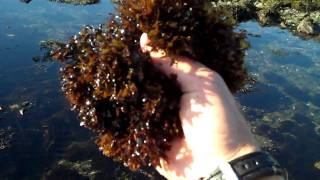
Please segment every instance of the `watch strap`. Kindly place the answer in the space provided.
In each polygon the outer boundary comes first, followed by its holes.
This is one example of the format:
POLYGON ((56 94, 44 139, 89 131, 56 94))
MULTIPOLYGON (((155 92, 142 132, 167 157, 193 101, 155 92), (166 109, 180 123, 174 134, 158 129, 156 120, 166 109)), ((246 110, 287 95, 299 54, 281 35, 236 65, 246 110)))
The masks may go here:
POLYGON ((253 180, 262 177, 279 175, 287 179, 287 172, 279 165, 278 161, 273 158, 269 153, 262 151, 258 151, 260 152, 256 152, 245 155, 229 162, 234 171, 240 180, 253 180))

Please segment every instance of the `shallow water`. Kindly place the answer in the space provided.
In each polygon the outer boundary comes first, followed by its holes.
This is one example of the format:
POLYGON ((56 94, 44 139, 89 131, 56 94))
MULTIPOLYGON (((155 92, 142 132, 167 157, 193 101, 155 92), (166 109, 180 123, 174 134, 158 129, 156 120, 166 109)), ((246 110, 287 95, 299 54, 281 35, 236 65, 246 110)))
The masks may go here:
MULTIPOLYGON (((0 13, 0 105, 4 110, 0 110, 0 179, 122 179, 126 178, 141 179, 160 179, 154 172, 148 170, 141 172, 132 173, 125 168, 101 155, 94 143, 94 135, 80 127, 75 115, 71 111, 59 88, 58 64, 49 62, 33 62, 32 58, 37 55, 41 55, 39 44, 40 40, 55 39, 67 40, 71 36, 75 34, 86 24, 97 25, 106 21, 107 14, 114 9, 108 1, 103 1, 99 4, 87 6, 75 6, 35 0, 28 4, 21 3, 17 0, 1 0, 0 13)), ((257 80, 254 91, 248 94, 236 94, 237 98, 241 104, 247 118, 263 147, 274 154, 289 171, 290 175, 296 179, 320 179, 320 170, 315 168, 314 164, 320 160, 318 149, 320 145, 320 51, 320 42, 306 41, 294 36, 288 31, 272 27, 263 28, 254 22, 240 24, 239 29, 246 29, 251 46, 247 53, 246 62, 249 71, 257 80)))

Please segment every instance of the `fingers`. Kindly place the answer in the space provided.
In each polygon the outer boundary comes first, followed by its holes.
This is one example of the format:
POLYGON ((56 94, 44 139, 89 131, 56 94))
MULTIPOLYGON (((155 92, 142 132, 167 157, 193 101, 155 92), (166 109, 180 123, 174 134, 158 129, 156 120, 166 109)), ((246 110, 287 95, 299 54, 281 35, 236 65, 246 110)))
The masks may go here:
POLYGON ((213 71, 202 64, 192 60, 186 57, 168 57, 164 50, 152 48, 149 44, 150 42, 146 33, 142 33, 140 40, 140 45, 142 52, 150 54, 153 64, 158 68, 165 74, 169 77, 172 75, 176 75, 182 91, 185 93, 198 91, 199 90, 207 89, 209 85, 213 85, 214 79, 219 76, 218 74, 213 71))

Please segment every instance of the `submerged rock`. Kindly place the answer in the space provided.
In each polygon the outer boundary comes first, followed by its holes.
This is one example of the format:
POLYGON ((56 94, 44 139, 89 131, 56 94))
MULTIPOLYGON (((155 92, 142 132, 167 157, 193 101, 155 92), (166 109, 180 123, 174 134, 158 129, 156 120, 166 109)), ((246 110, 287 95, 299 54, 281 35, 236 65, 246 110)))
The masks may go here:
POLYGON ((32 107, 32 103, 29 101, 25 101, 19 104, 13 104, 9 106, 9 109, 12 111, 18 111, 19 115, 24 116, 25 112, 32 107))
POLYGON ((39 56, 35 56, 31 59, 35 62, 37 62, 41 60, 41 57, 39 56))
POLYGON ((174 138, 182 138, 183 134, 178 113, 181 92, 176 80, 176 76, 167 77, 156 69, 150 61, 150 56, 141 52, 139 42, 141 34, 145 32, 151 40, 150 46, 164 49, 168 55, 173 57, 180 56, 186 56, 201 62, 216 71, 223 77, 231 91, 235 92, 241 89, 249 78, 245 68, 243 59, 245 50, 249 45, 244 41, 245 36, 243 32, 237 33, 233 31, 236 24, 232 16, 226 9, 215 6, 208 0, 201 1, 195 0, 178 1, 164 0, 128 0, 118 2, 117 6, 118 14, 111 17, 109 22, 96 28, 87 26, 65 44, 57 44, 51 53, 52 57, 64 63, 64 67, 60 70, 61 78, 61 87, 72 107, 78 114, 80 119, 80 125, 90 129, 98 134, 97 143, 104 154, 120 162, 132 169, 136 169, 142 166, 158 166, 160 158, 166 159, 166 151, 171 148, 170 143, 174 138))
POLYGON ((11 127, 6 128, 2 129, 0 127, 0 151, 6 149, 10 147, 10 143, 12 138, 13 138, 14 133, 11 127))

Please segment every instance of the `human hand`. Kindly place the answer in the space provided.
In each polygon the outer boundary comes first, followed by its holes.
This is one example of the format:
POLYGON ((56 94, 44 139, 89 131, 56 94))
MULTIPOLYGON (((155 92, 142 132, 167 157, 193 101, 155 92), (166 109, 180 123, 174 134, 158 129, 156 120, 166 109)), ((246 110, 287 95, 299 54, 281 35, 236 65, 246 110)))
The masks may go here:
POLYGON ((160 166, 156 167, 159 173, 168 179, 196 179, 208 176, 217 166, 217 161, 229 161, 246 154, 260 150, 256 143, 246 124, 243 116, 239 110, 233 97, 227 86, 220 75, 200 63, 185 57, 175 57, 176 63, 172 64, 172 57, 168 57, 163 50, 154 50, 148 45, 149 41, 146 33, 143 33, 140 39, 141 50, 146 53, 149 53, 155 66, 168 76, 172 74, 177 75, 177 80, 181 87, 183 93, 180 103, 180 110, 179 114, 184 134, 184 139, 177 139, 173 141, 171 150, 167 152, 168 162, 162 159, 160 161, 160 166))

